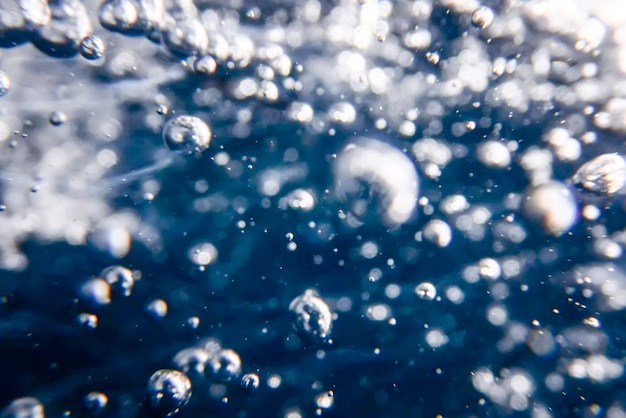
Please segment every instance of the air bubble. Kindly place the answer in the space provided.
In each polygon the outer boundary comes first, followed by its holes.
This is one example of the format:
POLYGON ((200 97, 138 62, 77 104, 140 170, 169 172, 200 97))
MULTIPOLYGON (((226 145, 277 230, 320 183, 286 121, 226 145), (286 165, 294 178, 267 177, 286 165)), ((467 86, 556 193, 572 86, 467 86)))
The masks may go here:
POLYGON ((105 50, 105 45, 101 38, 94 35, 90 35, 82 40, 79 47, 81 55, 85 58, 89 60, 96 60, 100 59, 104 56, 105 50))
POLYGON ((120 294, 121 296, 128 297, 132 292, 135 280, 132 271, 125 267, 116 265, 105 268, 101 271, 100 276, 103 279, 109 284, 114 292, 120 294))
POLYGON ((378 140, 367 138, 359 138, 349 142, 338 155, 333 167, 335 183, 335 194, 342 203, 348 206, 350 213, 361 222, 372 211, 371 202, 376 201, 376 210, 386 226, 395 226, 405 223, 413 216, 418 196, 418 176, 414 165, 406 155, 393 146, 378 140))
POLYGON ((86 408, 91 414, 95 415, 100 413, 104 410, 108 403, 108 398, 105 393, 97 392, 91 392, 84 397, 84 403, 86 408))
POLYGON ((219 382, 229 382, 237 378, 240 374, 242 365, 240 357, 238 353, 231 349, 221 349, 210 357, 208 364, 208 370, 212 378, 219 382))
POLYGON ((437 294, 436 288, 432 283, 428 282, 422 282, 415 287, 415 292, 420 299, 427 300, 434 300, 437 294))
POLYGON ((38 399, 31 397, 22 397, 14 400, 4 409, 0 415, 1 418, 43 418, 45 417, 43 404, 38 399))
POLYGON ((493 22, 494 18, 494 14, 490 7, 482 6, 472 12, 471 19, 472 24, 478 28, 483 29, 487 29, 493 22))
POLYGON ((32 42, 38 49, 50 56, 55 57, 69 58, 76 55, 79 51, 79 46, 82 40, 92 34, 93 30, 87 9, 81 0, 57 0, 49 2, 49 6, 52 13, 52 17, 50 21, 38 30, 32 42))
POLYGON ((547 233, 556 236, 560 236, 571 229, 578 219, 578 210, 575 197, 570 189, 562 183, 554 181, 530 188, 526 193, 522 210, 526 218, 537 224, 547 233))
POLYGON ((605 195, 611 195, 617 193, 623 189, 626 184, 626 161, 618 154, 603 154, 594 158, 581 166, 576 172, 572 178, 575 184, 580 185, 584 190, 595 193, 605 195))
POLYGON ((173 151, 180 151, 190 154, 194 152, 200 152, 208 148, 211 141, 212 134, 211 130, 207 124, 197 117, 185 115, 181 115, 167 122, 163 130, 163 139, 167 147, 173 151))
POLYGON ((50 124, 54 126, 58 126, 63 125, 66 121, 67 123, 67 117, 63 112, 57 111, 55 111, 50 114, 49 119, 50 124))
POLYGON ((319 342, 324 341, 329 338, 332 326, 332 314, 329 307, 316 291, 309 289, 299 296, 293 299, 290 304, 289 309, 293 318, 293 324, 296 330, 314 342, 319 342))
POLYGON ((217 68, 217 63, 215 59, 210 55, 205 55, 198 58, 194 63, 194 70, 197 74, 201 74, 206 76, 214 74, 217 68))
POLYGON ((171 416, 179 412, 190 400, 192 393, 190 380, 185 374, 177 370, 167 369, 163 369, 157 371, 150 377, 147 388, 150 406, 157 412, 166 416, 171 416))
POLYGON ((260 382, 259 376, 257 374, 253 373, 248 373, 244 375, 243 375, 241 379, 241 386, 245 391, 250 392, 256 391, 258 389, 260 382))

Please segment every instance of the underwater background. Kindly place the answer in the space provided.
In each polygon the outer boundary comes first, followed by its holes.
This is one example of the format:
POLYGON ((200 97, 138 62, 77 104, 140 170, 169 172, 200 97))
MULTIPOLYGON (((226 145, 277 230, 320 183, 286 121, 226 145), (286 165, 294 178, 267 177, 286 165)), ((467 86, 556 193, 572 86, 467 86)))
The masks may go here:
POLYGON ((622 253, 626 244, 626 163, 623 158, 626 129, 626 2, 622 0, 331 0, 104 0, 0 0, 0 392, 1 417, 317 417, 626 417, 626 269, 622 253))

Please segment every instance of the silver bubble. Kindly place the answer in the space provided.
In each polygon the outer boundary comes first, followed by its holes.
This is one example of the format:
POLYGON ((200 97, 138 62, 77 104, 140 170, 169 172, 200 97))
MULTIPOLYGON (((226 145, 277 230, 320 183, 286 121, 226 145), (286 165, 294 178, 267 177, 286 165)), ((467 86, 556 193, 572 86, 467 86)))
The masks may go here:
POLYGON ((572 179, 574 183, 581 186, 584 190, 598 194, 609 195, 617 193, 625 187, 626 183, 626 161, 618 154, 603 154, 592 159, 583 165, 577 170, 572 179))
POLYGON ((358 219, 363 220, 372 209, 371 201, 376 201, 376 209, 384 224, 394 226, 407 222, 414 213, 419 192, 418 177, 415 166, 407 156, 400 150, 384 142, 369 138, 359 138, 350 141, 338 155, 333 166, 335 191, 337 198, 348 207, 350 213, 358 219))
POLYGON ((185 374, 177 370, 167 369, 157 370, 150 378, 147 387, 150 405, 153 409, 168 416, 174 415, 189 402, 192 394, 190 380, 185 374))
POLYGON ((197 117, 185 115, 181 115, 167 122, 163 130, 163 139, 167 147, 173 151, 182 151, 186 153, 190 153, 202 151, 209 147, 212 135, 211 130, 207 124, 197 117))
POLYGON ((328 339, 330 335, 332 326, 332 314, 328 305, 319 295, 316 291, 309 289, 292 300, 289 306, 293 319, 293 324, 296 330, 313 341, 318 342, 328 339))

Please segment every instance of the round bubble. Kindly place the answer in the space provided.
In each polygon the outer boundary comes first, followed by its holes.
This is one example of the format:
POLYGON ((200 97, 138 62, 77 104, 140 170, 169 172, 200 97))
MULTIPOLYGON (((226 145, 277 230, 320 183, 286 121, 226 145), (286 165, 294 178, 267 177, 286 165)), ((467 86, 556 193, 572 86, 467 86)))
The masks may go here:
POLYGON ((212 136, 211 130, 207 124, 197 117, 185 115, 181 115, 167 122, 163 129, 162 137, 165 143, 168 148, 173 151, 181 151, 187 153, 199 152, 208 148, 210 144, 212 136))
POLYGON ((198 19, 192 18, 186 18, 177 20, 171 19, 166 23, 161 33, 163 45, 175 56, 180 58, 184 58, 197 55, 202 55, 208 48, 209 41, 206 29, 198 19))
POLYGON ((107 395, 101 392, 91 392, 84 396, 84 403, 86 408, 91 414, 95 415, 100 413, 104 410, 108 403, 108 399, 107 395))
POLYGON ((416 286, 415 291, 419 298, 425 300, 432 300, 436 298, 437 292, 435 287, 432 283, 428 282, 422 282, 416 286))
POLYGON ((106 267, 100 274, 100 277, 104 279, 111 287, 113 291, 125 297, 129 296, 132 292, 135 280, 132 271, 125 267, 117 265, 106 267))
POLYGON ((471 21, 474 26, 481 29, 485 29, 489 27, 493 23, 494 17, 494 12, 490 8, 485 6, 481 6, 472 13, 471 17, 471 21))
POLYGON ((531 188, 526 192, 523 204, 522 211, 525 217, 541 227, 547 233, 558 237, 569 231, 578 219, 578 209, 576 199, 571 190, 565 184, 555 181, 551 181, 531 188))
POLYGON ((50 114, 49 119, 50 124, 54 126, 58 126, 63 125, 66 121, 67 123, 67 117, 63 112, 57 111, 55 111, 50 114))
POLYGON ((190 380, 185 374, 177 370, 169 369, 163 369, 157 371, 150 377, 147 388, 150 405, 155 412, 162 414, 166 416, 171 416, 179 412, 190 400, 192 393, 190 380))
POLYGON ((42 404, 38 399, 31 397, 24 397, 13 400, 0 414, 0 418, 44 418, 44 408, 42 404))
POLYGON ((80 54, 85 58, 89 60, 95 60, 100 59, 104 56, 105 50, 105 45, 101 38, 94 35, 90 35, 83 39, 80 44, 80 54))
POLYGON ((340 201, 349 208, 349 213, 359 220, 364 221, 367 215, 372 211, 371 202, 376 202, 375 210, 386 226, 395 226, 407 222, 414 214, 419 191, 418 176, 415 166, 407 156, 400 150, 384 142, 369 138, 359 138, 350 141, 342 150, 337 157, 333 166, 335 194, 340 201))
POLYGON ((79 47, 82 40, 90 35, 93 31, 88 12, 82 1, 78 0, 57 0, 48 2, 52 13, 52 17, 50 21, 36 32, 32 42, 38 49, 47 54, 54 57, 61 57, 66 58, 74 56, 79 52, 79 47))
POLYGON ((102 26, 109 30, 129 35, 149 34, 156 28, 163 17, 165 12, 165 8, 163 0, 107 0, 100 5, 98 18, 102 26))
POLYGON ((248 373, 244 375, 243 374, 241 381, 241 386, 245 391, 252 392, 257 390, 259 386, 260 382, 259 376, 257 374, 253 373, 248 373))
POLYGON ((222 349, 210 357, 207 370, 210 372, 210 376, 217 381, 222 382, 229 382, 236 378, 240 375, 242 366, 240 357, 238 353, 231 349, 222 349))
POLYGON ((289 306, 289 310, 292 316, 294 328, 304 336, 315 342, 320 342, 328 339, 330 335, 332 326, 332 312, 327 304, 316 291, 309 289, 292 300, 289 306))

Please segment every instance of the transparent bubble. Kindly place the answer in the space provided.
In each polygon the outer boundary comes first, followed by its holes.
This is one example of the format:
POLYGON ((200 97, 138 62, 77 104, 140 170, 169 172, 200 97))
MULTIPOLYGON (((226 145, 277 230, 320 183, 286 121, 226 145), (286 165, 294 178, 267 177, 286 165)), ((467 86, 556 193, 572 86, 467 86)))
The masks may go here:
POLYGON ((101 59, 104 55, 106 47, 102 39, 94 35, 90 35, 83 39, 80 44, 80 54, 85 58, 89 60, 94 60, 101 59))
POLYGON ((198 58, 194 63, 194 70, 197 74, 208 75, 214 74, 217 69, 217 61, 210 55, 205 55, 198 58))
POLYGON ((212 378, 220 382, 229 382, 236 378, 240 375, 242 366, 240 357, 238 353, 231 349, 222 349, 210 357, 207 370, 212 378))
POLYGON ((318 408, 325 409, 329 409, 333 407, 334 403, 334 392, 331 390, 327 391, 326 391, 319 394, 315 397, 315 403, 318 408))
POLYGON ((163 116, 168 114, 169 112, 169 108, 165 105, 163 104, 159 104, 156 109, 156 113, 159 115, 163 116))
POLYGON ((161 38, 163 43, 170 52, 177 57, 184 58, 196 55, 203 55, 207 50, 209 42, 207 32, 205 28, 199 20, 194 18, 184 18, 186 19, 172 20, 168 21, 161 33, 161 38))
POLYGON ((106 280, 99 278, 95 278, 89 280, 82 285, 81 290, 81 294, 92 303, 98 305, 104 305, 110 303, 111 299, 111 289, 110 285, 106 280))
POLYGON ((416 286, 415 291, 419 298, 425 300, 432 300, 436 298, 437 292, 435 287, 432 283, 428 282, 422 282, 416 286))
POLYGON ((81 41, 92 34, 93 30, 89 16, 89 13, 81 0, 57 0, 49 2, 49 6, 52 13, 52 17, 50 21, 36 32, 32 42, 39 50, 53 57, 72 57, 78 53, 81 41))
POLYGON ((486 141, 478 146, 476 158, 487 167, 503 169, 509 167, 511 160, 511 154, 506 145, 499 141, 486 141))
POLYGON ((575 184, 580 185, 584 190, 595 193, 605 195, 611 195, 617 193, 623 189, 626 184, 626 161, 618 154, 603 154, 592 159, 580 167, 576 172, 572 178, 575 184))
POLYGON ((203 348, 199 347, 190 347, 182 350, 177 353, 174 358, 173 361, 176 366, 185 373, 190 373, 192 372, 197 375, 202 376, 205 371, 205 367, 211 357, 211 353, 203 348))
POLYGON ((163 17, 165 12, 165 8, 163 0, 107 0, 100 5, 98 17, 101 24, 104 28, 113 31, 131 35, 136 34, 148 34, 157 27, 159 22, 163 17))
POLYGON ((254 373, 248 373, 244 375, 243 375, 241 379, 241 386, 245 391, 252 392, 257 390, 259 386, 260 382, 260 379, 258 375, 254 373))
POLYGON ((102 278, 110 285, 113 291, 125 297, 129 296, 132 292, 135 281, 132 271, 125 267, 117 265, 110 266, 101 271, 100 276, 102 278))
POLYGON ((481 6, 472 13, 471 17, 471 21, 473 25, 481 29, 485 29, 489 27, 493 23, 494 17, 494 13, 490 8, 485 6, 481 6))
POLYGON ((202 266, 213 264, 217 260, 218 254, 217 248, 213 244, 209 243, 201 243, 194 246, 189 250, 188 255, 192 262, 197 265, 202 266))
POLYGON ((150 406, 157 412, 167 416, 171 416, 179 412, 190 400, 192 393, 192 386, 188 377, 183 373, 177 370, 167 369, 157 370, 150 378, 147 387, 150 406))
POLYGON ((0 46, 5 47, 11 47, 19 45, 27 41, 32 33, 48 23, 51 17, 51 11, 46 0, 10 0, 2 2, 2 6, 0 9, 0 46))
POLYGON ((384 142, 368 138, 359 138, 349 142, 338 155, 333 166, 335 190, 335 194, 341 202, 349 207, 349 211, 356 219, 363 220, 372 210, 372 201, 376 202, 376 211, 385 225, 392 226, 401 224, 409 220, 413 215, 417 201, 419 188, 417 172, 414 165, 406 155, 396 148, 384 142))
POLYGON ((101 392, 89 392, 84 398, 84 403, 86 408, 90 413, 95 415, 100 413, 104 410, 108 403, 108 399, 107 395, 101 392))
POLYGON ((180 151, 187 153, 199 152, 208 148, 211 141, 212 134, 211 130, 207 124, 197 117, 185 115, 181 115, 174 118, 167 122, 163 129, 163 138, 166 145, 171 151, 180 151))
POLYGON ((554 181, 553 181, 531 188, 527 191, 523 203, 523 212, 526 218, 541 226, 545 232, 555 236, 560 236, 571 229, 578 219, 578 210, 575 197, 569 188, 562 183, 554 181))
POLYGON ((424 227, 423 232, 423 236, 427 241, 431 242, 440 247, 447 247, 450 243, 452 239, 452 230, 450 226, 445 222, 441 220, 437 219, 433 219, 427 223, 424 227))
POLYGON ((6 72, 0 70, 0 97, 5 96, 9 91, 11 87, 11 82, 9 77, 6 72))
POLYGON ((163 318, 167 315, 168 309, 167 302, 161 299, 155 299, 150 302, 146 307, 147 312, 156 318, 163 318))
POLYGON ((67 123, 67 117, 64 112, 59 111, 55 111, 50 114, 49 119, 50 124, 54 126, 58 126, 63 125, 66 121, 67 123))
POLYGON ((332 325, 332 314, 329 307, 316 291, 310 289, 292 300, 289 306, 289 309, 293 318, 293 324, 296 330, 308 338, 315 342, 320 342, 326 340, 330 336, 332 325))
POLYGON ((24 397, 13 400, 0 414, 0 418, 45 418, 44 407, 38 399, 31 397, 24 397))

